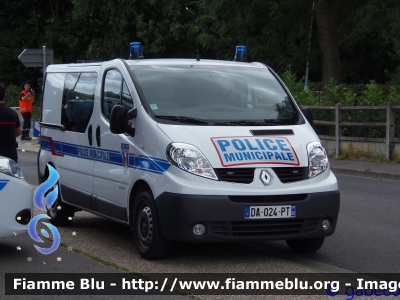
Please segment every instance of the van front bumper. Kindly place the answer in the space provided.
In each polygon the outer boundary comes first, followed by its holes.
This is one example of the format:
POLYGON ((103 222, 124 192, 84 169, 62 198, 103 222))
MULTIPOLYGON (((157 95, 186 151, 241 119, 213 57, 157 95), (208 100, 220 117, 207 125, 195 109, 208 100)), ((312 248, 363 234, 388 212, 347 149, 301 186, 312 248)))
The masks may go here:
POLYGON ((155 200, 163 233, 166 240, 184 242, 225 242, 306 239, 325 237, 333 234, 336 226, 340 204, 340 191, 335 191, 297 195, 280 195, 276 197, 272 196, 237 196, 185 195, 165 192, 155 200), (296 217, 265 219, 245 219, 245 206, 276 206, 279 205, 296 205, 296 217), (200 223, 204 225, 206 230, 202 236, 196 236, 192 230, 193 226, 200 223), (328 230, 322 229, 322 222, 325 218, 331 222, 328 230), (285 201, 285 196, 289 197, 290 201, 285 201))

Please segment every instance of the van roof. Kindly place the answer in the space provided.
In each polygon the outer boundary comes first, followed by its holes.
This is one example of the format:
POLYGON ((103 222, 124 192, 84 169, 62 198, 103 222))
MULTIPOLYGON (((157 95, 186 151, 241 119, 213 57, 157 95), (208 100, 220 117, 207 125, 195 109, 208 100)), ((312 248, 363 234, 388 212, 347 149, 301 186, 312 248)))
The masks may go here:
MULTIPOLYGON (((175 59, 147 59, 129 60, 125 60, 129 66, 150 65, 157 65, 161 66, 172 65, 192 65, 215 66, 236 66, 254 68, 266 68, 266 66, 259 62, 253 62, 249 63, 243 62, 220 60, 202 59, 198 62, 195 58, 191 59, 175 59)), ((55 64, 47 66, 47 72, 65 72, 69 68, 79 67, 82 68, 97 69, 101 66, 103 62, 92 62, 90 63, 82 63, 60 64, 55 64)))
POLYGON ((199 61, 193 58, 194 59, 150 59, 128 60, 125 61, 130 65, 195 65, 193 64, 199 65, 222 66, 234 66, 249 67, 262 68, 266 68, 265 65, 258 62, 253 62, 251 63, 234 61, 220 60, 202 59, 199 61))

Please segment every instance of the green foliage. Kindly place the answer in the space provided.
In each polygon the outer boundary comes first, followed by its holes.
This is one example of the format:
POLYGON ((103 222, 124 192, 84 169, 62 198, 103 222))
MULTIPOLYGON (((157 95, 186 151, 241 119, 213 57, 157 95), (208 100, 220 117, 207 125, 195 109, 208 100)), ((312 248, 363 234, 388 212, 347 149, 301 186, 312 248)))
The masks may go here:
MULTIPOLYGON (((308 105, 323 106, 335 106, 338 102, 345 106, 385 106, 390 102, 394 105, 400 105, 400 86, 394 85, 387 89, 387 86, 379 85, 374 81, 362 86, 358 85, 353 86, 341 84, 337 86, 332 80, 327 87, 325 95, 312 89, 308 93, 303 90, 303 85, 302 81, 297 81, 295 76, 289 69, 283 73, 282 78, 296 100, 302 106, 308 105)), ((386 122, 386 111, 343 111, 342 116, 342 122, 386 122)), ((381 138, 385 138, 385 128, 351 128, 347 127, 343 129, 344 136, 362 137, 381 138)), ((313 112, 315 120, 335 121, 335 116, 334 111, 325 111, 317 110, 313 112)), ((334 128, 326 126, 316 126, 317 133, 321 135, 334 135, 334 128)), ((400 138, 400 115, 397 113, 395 128, 395 136, 400 138)))
POLYGON ((377 155, 373 156, 370 160, 370 161, 375 162, 387 162, 387 160, 385 156, 381 155, 377 155))
POLYGON ((301 81, 297 81, 296 78, 295 74, 291 71, 289 66, 289 69, 284 72, 282 76, 282 79, 285 83, 296 100, 296 101, 302 105, 319 105, 320 98, 318 92, 312 91, 306 92, 304 89, 304 79, 303 77, 301 81))
POLYGON ((350 158, 350 156, 348 152, 342 152, 340 153, 338 158, 341 160, 346 160, 350 158))
POLYGON ((400 105, 400 85, 395 85, 391 86, 389 93, 387 97, 388 102, 390 102, 394 104, 395 105, 400 105))
POLYGON ((325 101, 331 105, 333 105, 337 103, 342 103, 343 101, 344 90, 343 85, 336 85, 333 79, 331 79, 326 89, 326 95, 324 95, 325 101))
POLYGON ((10 107, 19 107, 19 94, 21 93, 22 89, 17 86, 13 85, 9 85, 6 89, 6 96, 5 100, 6 104, 10 107))
POLYGON ((376 106, 383 105, 387 104, 385 103, 382 89, 378 87, 378 85, 373 80, 368 84, 367 83, 366 88, 363 92, 360 98, 360 102, 359 105, 364 106, 376 106))
MULTIPOLYGON (((284 71, 289 63, 296 74, 303 72, 307 56, 309 29, 310 24, 312 3, 306 0, 255 0, 246 2, 226 0, 205 0, 198 3, 205 3, 199 6, 201 15, 208 15, 208 23, 198 20, 194 23, 200 25, 199 31, 209 37, 201 41, 203 47, 214 50, 214 57, 232 60, 234 55, 234 46, 241 44, 248 45, 248 58, 252 61, 263 61, 277 71, 284 71)), ((311 69, 316 71, 318 67, 317 41, 313 38, 309 56, 311 69)))
MULTIPOLYGON (((364 83, 374 80, 380 83, 384 83, 390 80, 400 79, 399 67, 400 61, 400 42, 398 36, 398 31, 400 27, 400 8, 398 0, 387 0, 383 1, 377 0, 350 1, 342 0, 336 0, 339 6, 337 20, 339 36, 339 43, 342 60, 343 78, 345 82, 351 82, 364 83)), ((400 81, 398 81, 393 84, 400 84, 400 81)))
MULTIPOLYGON (((310 92, 304 91, 303 78, 305 63, 310 61, 310 78, 320 80, 320 61, 321 55, 317 41, 317 28, 311 0, 259 0, 245 1, 219 0, 65 0, 53 1, 21 0, 1 2, 6 9, 0 9, 0 31, 2 39, 0 46, 0 81, 8 85, 20 86, 24 81, 30 81, 39 99, 43 76, 41 68, 27 68, 15 58, 26 48, 40 48, 44 45, 54 50, 54 63, 73 63, 80 59, 104 60, 129 57, 129 42, 138 41, 143 42, 143 50, 146 58, 178 57, 195 58, 197 46, 202 58, 233 59, 235 45, 242 44, 248 46, 248 60, 264 62, 282 75, 297 101, 303 105, 334 105, 339 102, 345 105, 385 105, 388 101, 400 106, 400 41, 399 37, 400 19, 400 7, 397 0, 365 0, 359 1, 331 0, 337 7, 337 22, 338 36, 344 80, 348 84, 338 85, 331 82, 324 95, 316 84, 310 83, 310 92), (393 86, 388 90, 382 89, 380 85, 390 80, 393 86), (312 29, 310 42, 310 21, 313 16, 312 29), (289 64, 291 69, 286 71, 289 64)), ((346 112, 344 119, 366 118, 365 114, 354 115, 346 112)), ((333 114, 325 113, 327 118, 331 118, 333 114)), ((380 119, 381 115, 377 114, 373 118, 380 119)))
MULTIPOLYGON (((143 42, 144 57, 195 57, 197 42, 202 58, 215 58, 233 60, 235 45, 247 44, 249 60, 265 62, 278 72, 284 72, 288 64, 298 79, 303 75, 306 61, 310 62, 310 76, 319 79, 321 54, 318 46, 315 16, 312 23, 311 42, 309 51, 310 20, 313 16, 312 2, 308 0, 254 0, 250 1, 210 0, 75 0, 43 1, 33 0, 1 1, 5 9, 0 10, 0 31, 2 38, 0 46, 0 82, 17 85, 29 80, 38 92, 43 75, 41 68, 26 68, 15 58, 26 48, 40 48, 44 45, 54 50, 54 63, 72 63, 79 59, 105 60, 128 57, 128 44, 133 41, 143 42)), ((400 24, 400 7, 397 0, 366 0, 358 1, 332 0, 337 7, 337 24, 339 35, 339 44, 342 61, 344 81, 348 83, 368 83, 371 79, 380 84, 392 79, 394 84, 400 84, 400 40, 397 35, 400 24)), ((320 99, 319 94, 300 92, 297 99, 305 103, 320 99)), ((338 91, 333 90, 331 96, 335 98, 338 91)))
POLYGON ((38 102, 38 103, 35 102, 33 106, 31 119, 34 120, 40 120, 41 112, 41 103, 38 102))

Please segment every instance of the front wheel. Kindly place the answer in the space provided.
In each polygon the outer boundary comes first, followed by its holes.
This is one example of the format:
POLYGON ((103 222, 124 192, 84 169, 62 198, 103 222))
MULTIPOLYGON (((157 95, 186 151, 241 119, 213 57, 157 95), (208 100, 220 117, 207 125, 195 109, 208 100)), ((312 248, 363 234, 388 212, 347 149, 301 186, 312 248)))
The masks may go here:
POLYGON ((150 260, 164 258, 168 256, 171 250, 172 244, 164 238, 158 216, 153 197, 149 191, 143 191, 136 200, 134 205, 133 220, 133 231, 135 246, 141 257, 150 260))
POLYGON ((312 253, 318 251, 322 246, 324 242, 325 237, 321 237, 323 238, 306 239, 300 240, 286 240, 286 242, 290 249, 293 251, 301 253, 312 253))

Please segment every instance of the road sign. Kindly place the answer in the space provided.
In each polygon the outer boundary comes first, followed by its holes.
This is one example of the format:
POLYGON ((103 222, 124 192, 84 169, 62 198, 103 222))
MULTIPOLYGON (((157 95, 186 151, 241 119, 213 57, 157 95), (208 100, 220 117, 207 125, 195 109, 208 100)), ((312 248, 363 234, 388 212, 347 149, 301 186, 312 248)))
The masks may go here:
POLYGON ((27 67, 45 67, 46 65, 53 64, 53 49, 49 49, 48 48, 44 49, 25 49, 18 57, 19 60, 27 67))

